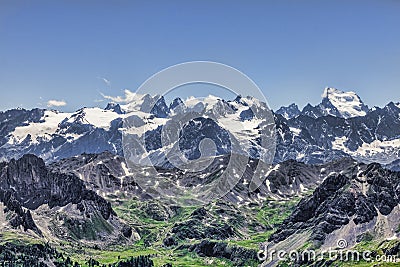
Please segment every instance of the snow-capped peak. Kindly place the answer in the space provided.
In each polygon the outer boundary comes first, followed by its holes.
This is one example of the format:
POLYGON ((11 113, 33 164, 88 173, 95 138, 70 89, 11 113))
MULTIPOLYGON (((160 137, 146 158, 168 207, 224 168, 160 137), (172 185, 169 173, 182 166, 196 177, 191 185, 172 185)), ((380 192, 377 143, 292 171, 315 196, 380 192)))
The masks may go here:
POLYGON ((129 91, 128 92, 126 97, 127 98, 122 101, 126 103, 127 104, 120 105, 122 111, 128 113, 128 112, 137 111, 141 111, 149 113, 151 109, 160 97, 159 95, 151 96, 148 94, 144 94, 133 93, 129 91))
POLYGON ((111 121, 112 121, 120 117, 122 117, 122 115, 110 110, 106 110, 96 107, 90 108, 86 108, 86 107, 77 111, 70 116, 66 122, 70 123, 74 123, 89 124, 97 127, 100 128, 108 129, 110 126, 111 121))
POLYGON ((368 111, 368 107, 365 105, 357 94, 351 91, 347 92, 344 92, 334 88, 326 87, 322 96, 323 98, 322 106, 323 105, 327 114, 334 115, 339 115, 344 118, 347 118, 361 116, 365 116, 368 111), (331 104, 334 107, 330 107, 331 104), (338 112, 340 114, 334 114, 338 112))

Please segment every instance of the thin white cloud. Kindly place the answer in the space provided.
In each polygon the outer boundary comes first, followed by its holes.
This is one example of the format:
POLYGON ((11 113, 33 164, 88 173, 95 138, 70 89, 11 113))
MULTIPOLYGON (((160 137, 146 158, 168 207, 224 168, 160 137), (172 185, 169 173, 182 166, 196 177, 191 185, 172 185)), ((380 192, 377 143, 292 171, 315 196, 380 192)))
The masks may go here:
POLYGON ((50 100, 47 102, 47 106, 50 107, 58 107, 65 106, 68 104, 63 100, 50 100))
POLYGON ((116 96, 116 97, 104 95, 102 92, 101 94, 104 98, 112 101, 118 103, 127 103, 131 102, 135 99, 136 93, 129 91, 131 90, 125 89, 124 92, 124 96, 116 96))
POLYGON ((111 84, 111 81, 103 77, 97 77, 100 79, 108 86, 112 85, 111 84))

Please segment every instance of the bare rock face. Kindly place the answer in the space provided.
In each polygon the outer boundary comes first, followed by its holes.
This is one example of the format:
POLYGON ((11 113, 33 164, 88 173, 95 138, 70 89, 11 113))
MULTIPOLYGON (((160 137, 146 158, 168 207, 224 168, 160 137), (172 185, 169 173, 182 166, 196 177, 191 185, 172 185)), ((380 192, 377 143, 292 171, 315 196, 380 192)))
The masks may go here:
POLYGON ((399 197, 400 189, 400 173, 384 169, 380 164, 361 164, 347 169, 343 169, 339 172, 333 172, 318 186, 312 195, 301 200, 295 209, 292 213, 269 239, 269 241, 277 243, 287 239, 293 235, 307 231, 311 231, 311 239, 317 244, 323 244, 327 236, 335 231, 339 233, 347 225, 365 225, 363 232, 357 234, 361 235, 368 231, 375 232, 374 227, 379 216, 383 217, 396 216, 395 208, 399 205, 400 201, 399 197))
POLYGON ((296 104, 293 103, 286 107, 284 107, 284 106, 278 109, 275 113, 278 114, 282 115, 285 119, 291 119, 297 117, 301 112, 296 104))
POLYGON ((129 239, 132 234, 132 229, 119 220, 110 203, 85 186, 83 181, 73 174, 61 173, 47 168, 43 160, 33 155, 26 155, 19 159, 0 164, 0 201, 4 203, 6 213, 11 213, 10 225, 15 228, 21 226, 26 230, 32 230, 41 236, 43 231, 50 232, 57 237, 88 240, 107 239, 129 239), (45 228, 41 224, 37 224, 33 218, 31 212, 45 216, 51 227, 45 228))
POLYGON ((115 155, 109 152, 104 152, 100 154, 89 154, 85 153, 74 157, 63 159, 48 165, 48 169, 54 172, 66 174, 71 174, 79 177, 83 181, 86 188, 95 191, 99 190, 106 195, 116 194, 114 192, 123 191, 128 199, 131 196, 141 196, 146 199, 146 195, 134 180, 135 170, 128 168, 123 157, 115 155))

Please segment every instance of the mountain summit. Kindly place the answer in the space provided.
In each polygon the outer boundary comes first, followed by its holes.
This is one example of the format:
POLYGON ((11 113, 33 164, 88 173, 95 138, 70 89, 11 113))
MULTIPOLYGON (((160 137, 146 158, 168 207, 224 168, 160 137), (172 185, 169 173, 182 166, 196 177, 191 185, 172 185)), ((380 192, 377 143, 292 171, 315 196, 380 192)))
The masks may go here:
POLYGON ((369 110, 368 106, 364 104, 360 97, 355 93, 351 91, 347 92, 344 92, 334 88, 326 87, 322 95, 322 100, 320 104, 313 106, 309 104, 304 107, 301 114, 311 117, 316 118, 330 115, 336 117, 348 119, 351 118, 365 116, 369 110))
POLYGON ((282 107, 277 110, 276 113, 281 115, 287 119, 291 119, 296 117, 301 114, 311 117, 316 118, 329 115, 336 117, 348 119, 349 118, 365 116, 369 110, 368 106, 364 104, 360 97, 355 93, 351 91, 347 92, 342 91, 335 88, 330 87, 326 87, 322 95, 322 99, 321 103, 315 106, 308 104, 304 107, 302 111, 299 110, 297 105, 294 103, 286 107, 282 107))
POLYGON ((344 92, 334 88, 326 87, 322 96, 323 98, 321 105, 320 106, 325 116, 326 115, 331 115, 339 117, 348 118, 361 116, 365 116, 369 109, 367 105, 365 105, 359 96, 355 93, 351 91, 349 92, 344 92))
POLYGON ((293 103, 286 107, 284 106, 278 109, 275 113, 281 115, 287 119, 291 119, 296 117, 301 113, 298 107, 295 103, 293 103))

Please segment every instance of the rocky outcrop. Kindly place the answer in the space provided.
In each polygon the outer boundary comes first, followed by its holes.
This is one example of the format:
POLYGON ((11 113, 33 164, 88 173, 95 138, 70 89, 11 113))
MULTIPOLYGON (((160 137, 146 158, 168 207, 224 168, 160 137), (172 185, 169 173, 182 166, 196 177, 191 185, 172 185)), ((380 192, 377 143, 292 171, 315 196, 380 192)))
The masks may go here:
POLYGON ((53 172, 56 172, 66 174, 71 174, 79 177, 84 183, 87 188, 94 191, 99 190, 105 194, 110 195, 114 194, 119 191, 123 191, 126 195, 126 199, 132 196, 137 196, 143 199, 147 199, 149 198, 145 192, 136 184, 134 177, 136 172, 140 172, 140 169, 128 169, 124 158, 113 154, 109 152, 104 152, 99 154, 89 154, 85 153, 74 157, 63 159, 53 163, 48 164, 47 168, 53 172))
MULTIPOLYGON (((32 210, 37 209, 40 205, 48 204, 50 208, 58 206, 59 207, 64 206, 69 203, 76 204, 80 203, 84 200, 91 201, 97 206, 104 219, 108 219, 111 214, 116 215, 112 209, 110 203, 105 200, 92 191, 86 189, 83 182, 75 175, 52 172, 48 171, 43 160, 33 155, 25 155, 17 160, 12 160, 7 164, 2 164, 0 180, 1 182, 0 188, 4 193, 6 192, 25 208, 32 210)), ((81 206, 82 212, 85 212, 84 207, 81 206)))
MULTIPOLYGON (((19 159, 0 164, 0 200, 6 207, 5 212, 11 214, 10 225, 14 227, 23 226, 25 231, 29 229, 42 234, 31 215, 31 211, 34 211, 46 204, 49 210, 48 214, 52 214, 63 221, 63 227, 68 229, 67 233, 79 239, 89 239, 96 240, 101 232, 109 232, 120 231, 123 236, 129 238, 132 233, 132 229, 119 222, 115 212, 112 208, 110 203, 98 195, 93 191, 86 188, 83 181, 79 179, 76 175, 57 172, 47 168, 43 160, 33 155, 26 155, 19 159), (77 231, 76 229, 85 229, 85 224, 88 229, 93 228, 90 236, 82 230, 77 231), (71 213, 65 211, 61 213, 55 210, 68 206, 71 213), (73 215, 78 211, 79 216, 73 215), (49 212, 54 209, 54 212, 49 212)), ((54 229, 56 236, 58 231, 54 229)))
POLYGON ((41 232, 37 227, 35 223, 32 218, 32 216, 29 210, 23 209, 19 201, 17 201, 12 193, 8 191, 6 192, 0 190, 0 201, 3 202, 5 207, 4 212, 7 213, 11 213, 9 221, 11 226, 15 228, 22 226, 25 231, 29 229, 33 230, 39 234, 41 234, 41 232))
POLYGON ((291 119, 297 117, 301 112, 296 104, 293 103, 286 107, 284 106, 278 109, 275 113, 281 115, 286 119, 291 119))
MULTIPOLYGON (((378 214, 385 216, 389 215, 399 203, 400 173, 384 169, 380 164, 359 164, 358 165, 347 169, 342 169, 340 172, 332 173, 318 186, 312 195, 306 198, 302 199, 290 216, 286 219, 276 232, 269 237, 269 241, 278 242, 285 240, 295 233, 300 233, 309 230, 312 232, 311 239, 318 244, 322 244, 327 235, 351 222, 358 225, 370 222, 377 218, 378 214)), ((367 228, 363 231, 371 230, 367 228)))

